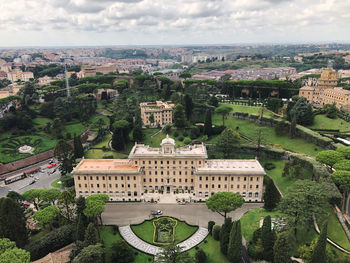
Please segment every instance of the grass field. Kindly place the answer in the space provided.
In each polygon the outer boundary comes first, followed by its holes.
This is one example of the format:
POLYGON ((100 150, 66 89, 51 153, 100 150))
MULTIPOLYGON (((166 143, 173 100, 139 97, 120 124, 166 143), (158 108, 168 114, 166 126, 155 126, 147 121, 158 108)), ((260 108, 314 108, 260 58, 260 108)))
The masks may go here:
POLYGON ((316 115, 314 120, 314 124, 310 126, 308 126, 308 128, 315 129, 339 129, 341 132, 350 131, 350 123, 345 121, 345 120, 339 118, 333 119, 326 117, 326 115, 316 115))
MULTIPOLYGON (((184 142, 179 140, 180 137, 186 138, 184 137, 189 137, 190 131, 189 129, 186 130, 187 136, 183 136, 184 132, 183 130, 178 130, 174 127, 172 127, 171 132, 170 130, 169 136, 174 139, 176 143, 176 147, 184 146, 185 145, 184 142), (179 136, 175 137, 175 133, 179 134, 177 135, 179 136)), ((166 134, 164 130, 163 132, 161 132, 155 136, 151 138, 146 138, 143 143, 150 146, 151 147, 160 147, 160 144, 163 139, 166 138, 166 134)))
POLYGON ((302 169, 302 177, 298 178, 282 177, 282 174, 286 161, 278 160, 273 160, 269 159, 269 160, 262 159, 261 162, 264 167, 265 162, 266 163, 271 163, 275 164, 275 168, 271 170, 265 170, 266 172, 274 181, 283 194, 287 193, 288 189, 288 187, 292 186, 295 182, 296 180, 301 179, 312 179, 312 173, 306 169, 302 169))
POLYGON ((72 139, 75 133, 77 136, 82 134, 87 128, 81 123, 66 123, 68 124, 64 126, 62 133, 65 138, 66 136, 66 134, 69 133, 71 134, 72 137, 72 139))
MULTIPOLYGON (((225 125, 230 128, 236 129, 237 125, 239 127, 238 131, 252 140, 257 141, 258 137, 258 129, 261 128, 262 138, 262 143, 281 147, 287 150, 295 152, 303 153, 311 156, 315 156, 318 152, 323 150, 322 148, 311 143, 301 138, 290 139, 288 135, 286 134, 279 136, 276 135, 273 127, 267 126, 259 126, 257 123, 246 120, 243 120, 231 117, 226 117, 225 125)), ((222 119, 221 115, 215 114, 213 116, 213 124, 218 125, 222 125, 222 119)))
MULTIPOLYGON (((222 104, 219 105, 227 105, 231 107, 232 109, 231 113, 238 112, 242 112, 255 115, 260 115, 261 109, 261 107, 259 106, 251 106, 241 105, 237 105, 226 103, 222 104)), ((270 112, 265 110, 263 115, 266 117, 273 117, 274 115, 270 112)))
MULTIPOLYGON (((105 262, 108 263, 112 263, 111 257, 112 253, 111 247, 113 243, 119 240, 123 240, 118 231, 115 235, 113 232, 113 227, 111 226, 104 226, 101 230, 101 237, 106 249, 106 255, 105 262)), ((153 262, 153 256, 148 255, 139 251, 137 251, 137 255, 134 261, 134 263, 148 263, 153 262)))
POLYGON ((62 184, 58 183, 62 180, 59 178, 57 179, 51 183, 51 186, 54 188, 58 188, 59 190, 62 186, 62 184))
MULTIPOLYGON (((209 263, 229 263, 229 260, 221 253, 220 248, 220 242, 213 239, 212 235, 208 235, 206 239, 197 246, 202 249, 203 249, 207 257, 206 261, 204 262, 209 263)), ((196 250, 197 249, 193 248, 189 250, 189 254, 193 257, 195 256, 196 250)))
MULTIPOLYGON (((131 227, 135 234, 140 238, 148 243, 153 243, 154 228, 153 224, 153 220, 147 220, 142 223, 143 224, 137 225, 131 225, 131 227)), ((177 226, 175 228, 175 243, 179 243, 193 235, 197 230, 199 228, 196 226, 191 226, 186 223, 182 221, 177 220, 178 222, 177 226)))

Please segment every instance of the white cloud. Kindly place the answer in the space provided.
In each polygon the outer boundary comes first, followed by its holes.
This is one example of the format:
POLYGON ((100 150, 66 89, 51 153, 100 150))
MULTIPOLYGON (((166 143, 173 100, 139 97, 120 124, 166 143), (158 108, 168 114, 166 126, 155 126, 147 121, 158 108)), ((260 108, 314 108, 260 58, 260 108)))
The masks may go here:
POLYGON ((317 41, 350 41, 350 36, 348 26, 350 18, 348 11, 350 7, 350 2, 338 0, 186 0, 36 0, 0 0, 0 46, 19 45, 53 45, 57 43, 69 45, 146 44, 197 44, 251 42, 294 42, 317 41))

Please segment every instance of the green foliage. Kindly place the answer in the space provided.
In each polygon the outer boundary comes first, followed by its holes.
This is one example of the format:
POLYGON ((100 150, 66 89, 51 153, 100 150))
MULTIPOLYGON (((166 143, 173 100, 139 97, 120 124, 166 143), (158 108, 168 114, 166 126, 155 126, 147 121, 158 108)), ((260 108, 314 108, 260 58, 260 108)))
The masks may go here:
POLYGON ((336 151, 341 153, 346 159, 350 159, 350 146, 346 146, 342 147, 338 147, 336 150, 336 151))
POLYGON ((333 168, 336 170, 343 170, 350 171, 350 160, 342 160, 334 164, 333 168))
POLYGON ((18 203, 22 203, 23 199, 24 200, 23 196, 18 193, 19 192, 14 191, 10 191, 10 193, 9 191, 6 197, 10 198, 18 203))
POLYGON ((96 228, 94 224, 93 223, 89 223, 88 227, 86 228, 84 240, 84 246, 86 247, 90 245, 94 245, 99 242, 98 237, 98 233, 96 228))
POLYGON ((214 225, 213 227, 212 234, 214 239, 218 241, 220 240, 220 238, 221 226, 219 225, 214 225))
POLYGON ((264 218, 263 224, 261 232, 261 236, 263 251, 263 258, 268 261, 271 262, 273 261, 273 248, 275 239, 274 234, 271 228, 271 218, 272 217, 268 216, 264 218))
POLYGON ((333 119, 337 118, 339 110, 337 108, 335 104, 335 103, 331 104, 327 104, 323 106, 324 111, 325 109, 326 115, 327 117, 331 119, 333 119))
POLYGON ((311 105, 306 102, 308 101, 304 98, 302 97, 298 99, 298 100, 294 106, 291 111, 291 116, 294 116, 296 119, 297 124, 304 125, 312 125, 313 123, 314 117, 311 105))
POLYGON ((213 221, 209 221, 208 224, 208 228, 209 234, 212 234, 213 227, 215 224, 215 222, 213 221))
POLYGON ((39 259, 43 257, 47 254, 51 252, 55 251, 69 244, 73 241, 72 234, 73 234, 74 226, 72 225, 65 225, 47 234, 34 242, 30 243, 26 249, 30 252, 32 261, 39 259))
POLYGON ((216 147, 217 145, 218 150, 222 152, 224 156, 224 158, 228 158, 232 152, 232 148, 233 148, 239 143, 240 139, 238 133, 234 131, 234 130, 230 128, 226 128, 220 135, 217 142, 216 147))
POLYGON ((194 106, 192 100, 192 99, 187 93, 184 97, 184 104, 186 116, 187 120, 189 121, 191 117, 193 110, 194 106))
POLYGON ((268 177, 266 177, 265 180, 265 191, 263 196, 264 202, 264 208, 269 211, 270 211, 277 207, 277 206, 280 201, 281 196, 276 187, 272 179, 268 177))
POLYGON ((61 193, 60 190, 56 189, 41 189, 40 194, 41 201, 42 200, 48 202, 54 203, 57 199, 61 193))
POLYGON ((81 141, 80 136, 78 136, 74 135, 74 157, 77 158, 82 158, 84 155, 84 149, 81 141))
POLYGON ((32 189, 25 191, 22 195, 25 200, 29 202, 33 202, 34 205, 37 210, 39 210, 40 209, 38 205, 38 204, 41 200, 41 192, 44 190, 42 189, 32 189))
POLYGON ((225 126, 225 116, 232 111, 232 108, 228 105, 223 104, 221 105, 215 109, 215 113, 222 115, 222 118, 223 126, 225 126))
POLYGON ((60 140, 57 144, 55 148, 54 153, 55 158, 59 161, 59 169, 61 173, 61 175, 66 175, 66 174, 71 172, 73 168, 73 158, 74 154, 73 149, 66 141, 62 140, 60 140))
POLYGON ((203 249, 199 248, 196 253, 195 256, 195 262, 198 263, 205 263, 206 261, 206 257, 207 259, 205 252, 204 253, 203 249))
POLYGON ((278 113, 279 109, 283 106, 283 102, 282 99, 277 98, 273 98, 269 97, 267 101, 266 108, 276 113, 278 113))
POLYGON ((220 192, 216 193, 206 200, 206 204, 208 208, 209 209, 214 212, 218 213, 226 218, 226 214, 230 212, 235 210, 243 205, 244 201, 243 197, 239 194, 234 193, 230 192, 220 192))
POLYGON ((227 256, 231 263, 240 263, 242 258, 242 240, 241 227, 240 220, 233 222, 230 232, 229 237, 229 242, 227 256))
POLYGON ((184 108, 181 104, 177 104, 174 109, 173 114, 173 120, 175 127, 180 128, 182 128, 186 126, 186 123, 185 112, 184 108))
POLYGON ((311 263, 326 263, 326 254, 327 236, 327 224, 324 224, 324 225, 321 230, 320 235, 317 241, 317 243, 314 250, 312 254, 311 263))
POLYGON ((74 196, 72 195, 70 191, 64 190, 66 191, 61 192, 59 196, 58 195, 57 206, 60 209, 61 213, 68 221, 72 221, 74 214, 74 206, 73 206, 75 199, 74 201, 74 196))
POLYGON ((111 255, 112 261, 112 262, 117 263, 133 263, 135 259, 135 254, 132 248, 123 240, 119 240, 115 242, 114 242, 111 247, 112 253, 112 257, 111 255))
POLYGON ((30 254, 26 250, 20 249, 16 247, 15 242, 13 242, 6 238, 1 238, 0 241, 0 263, 7 263, 11 262, 12 263, 30 263, 30 254))
POLYGON ((288 233, 287 232, 283 232, 277 236, 277 239, 274 245, 273 252, 274 250, 274 262, 278 263, 276 262, 290 263, 291 261, 290 256, 291 258, 292 252, 292 243, 290 239, 291 239, 288 233))
POLYGON ((334 164, 338 162, 343 160, 344 158, 343 154, 337 151, 333 150, 326 150, 319 152, 316 156, 316 160, 322 163, 331 166, 332 168, 334 164))
POLYGON ((326 208, 328 202, 329 194, 325 190, 323 185, 313 181, 307 180, 297 180, 290 188, 289 186, 288 192, 280 202, 279 206, 280 210, 288 216, 288 220, 289 224, 293 227, 294 231, 294 236, 297 237, 297 227, 301 227, 307 225, 312 225, 313 221, 313 214, 317 218, 325 214, 326 208))
POLYGON ((222 225, 220 233, 220 248, 221 252, 225 255, 227 255, 227 253, 230 237, 230 231, 232 227, 232 218, 228 217, 229 218, 225 218, 224 224, 222 225))
POLYGON ((26 244, 28 236, 27 237, 26 220, 23 211, 22 207, 15 201, 6 197, 2 197, 4 198, 0 198, 0 238, 8 238, 13 241, 15 241, 18 247, 22 247, 26 244))
POLYGON ((104 263, 105 255, 105 251, 102 245, 103 244, 97 244, 95 245, 91 245, 82 249, 80 253, 73 259, 72 263, 104 263))
POLYGON ((157 263, 175 263, 173 262, 180 263, 193 263, 193 258, 187 253, 189 252, 183 252, 181 251, 181 247, 178 246, 173 243, 169 244, 169 245, 162 247, 161 251, 157 256, 157 257, 154 262, 157 263))
POLYGON ((206 113, 204 127, 204 134, 208 136, 211 136, 212 132, 212 124, 211 111, 209 110, 207 110, 206 113))
POLYGON ((48 224, 50 224, 56 219, 60 212, 59 208, 58 208, 55 206, 47 206, 49 207, 45 207, 45 208, 38 211, 33 215, 33 218, 43 225, 48 224))
POLYGON ((99 217, 102 225, 102 220, 101 215, 102 213, 105 209, 106 205, 105 205, 108 200, 109 200, 109 196, 106 194, 93 194, 86 198, 86 207, 84 210, 84 214, 88 217, 92 218, 93 219, 97 219, 97 217, 99 217))

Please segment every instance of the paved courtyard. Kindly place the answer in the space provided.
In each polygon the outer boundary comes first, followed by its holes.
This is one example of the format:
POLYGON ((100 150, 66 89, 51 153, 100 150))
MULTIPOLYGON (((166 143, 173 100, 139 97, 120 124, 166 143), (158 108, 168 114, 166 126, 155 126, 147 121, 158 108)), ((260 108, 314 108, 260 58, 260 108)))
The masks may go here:
MULTIPOLYGON (((207 228, 207 223, 211 220, 216 222, 217 224, 221 224, 224 222, 224 218, 220 215, 207 209, 206 205, 203 203, 181 205, 175 204, 163 204, 141 203, 107 203, 105 212, 102 214, 103 224, 108 225, 126 226, 126 225, 142 223, 146 219, 152 218, 151 211, 159 209, 163 211, 163 215, 170 216, 183 220, 190 224, 196 225, 207 228)), ((262 207, 263 203, 247 203, 235 211, 228 214, 234 220, 239 219, 243 214, 252 209, 262 207)))

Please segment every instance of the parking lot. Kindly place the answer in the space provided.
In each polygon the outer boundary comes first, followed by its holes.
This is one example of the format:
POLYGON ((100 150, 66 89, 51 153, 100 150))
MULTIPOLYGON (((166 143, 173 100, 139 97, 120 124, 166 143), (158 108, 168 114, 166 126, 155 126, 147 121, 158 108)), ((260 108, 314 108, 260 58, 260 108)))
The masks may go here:
POLYGON ((19 193, 22 193, 30 189, 34 189, 51 188, 51 183, 55 180, 59 178, 60 178, 60 173, 57 166, 56 167, 48 168, 46 168, 50 165, 47 163, 45 165, 41 165, 41 172, 37 172, 28 177, 18 181, 5 185, 4 182, 1 182, 0 187, 0 197, 6 196, 9 191, 15 191, 19 193), (35 181, 35 183, 31 182, 35 181), (54 172, 52 171, 57 170, 54 172))

